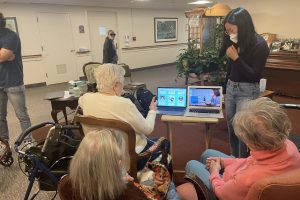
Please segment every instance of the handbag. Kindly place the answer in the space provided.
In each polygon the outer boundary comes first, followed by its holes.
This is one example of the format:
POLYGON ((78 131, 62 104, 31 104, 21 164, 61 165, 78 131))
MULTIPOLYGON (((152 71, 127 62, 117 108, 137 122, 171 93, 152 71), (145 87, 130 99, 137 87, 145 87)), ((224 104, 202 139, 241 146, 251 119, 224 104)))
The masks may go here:
POLYGON ((149 200, 162 200, 166 199, 167 192, 168 192, 171 181, 171 176, 167 168, 162 164, 158 162, 154 161, 155 162, 148 162, 145 168, 141 171, 139 173, 138 180, 139 178, 139 183, 134 183, 136 187, 137 187, 142 191, 143 191, 149 200))

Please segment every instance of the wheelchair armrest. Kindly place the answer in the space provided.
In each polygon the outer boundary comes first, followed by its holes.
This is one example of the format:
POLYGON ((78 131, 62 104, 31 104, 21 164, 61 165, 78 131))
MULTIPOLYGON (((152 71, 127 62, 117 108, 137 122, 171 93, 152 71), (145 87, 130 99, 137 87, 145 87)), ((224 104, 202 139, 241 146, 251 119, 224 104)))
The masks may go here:
POLYGON ((211 190, 207 188, 207 187, 200 178, 198 178, 195 174, 191 173, 185 175, 184 179, 193 184, 194 187, 196 191, 199 200, 200 199, 213 200, 217 200, 217 199, 211 190))

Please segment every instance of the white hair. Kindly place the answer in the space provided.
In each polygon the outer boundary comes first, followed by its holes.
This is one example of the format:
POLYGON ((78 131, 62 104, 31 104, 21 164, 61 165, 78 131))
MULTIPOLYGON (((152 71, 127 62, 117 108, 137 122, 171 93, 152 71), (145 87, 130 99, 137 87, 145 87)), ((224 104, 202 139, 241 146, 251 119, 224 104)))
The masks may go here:
POLYGON ((241 140, 254 150, 274 150, 279 148, 283 145, 285 141, 288 136, 291 129, 291 122, 287 115, 282 108, 280 108, 279 104, 275 102, 268 98, 262 97, 255 100, 250 100, 243 102, 242 110, 236 113, 233 119, 233 125, 235 133, 240 140, 241 140))
POLYGON ((112 91, 114 86, 117 82, 124 83, 124 79, 125 71, 121 66, 114 64, 109 63, 99 66, 94 72, 94 76, 96 80, 98 92, 108 92, 112 91))
POLYGON ((121 176, 121 170, 120 161, 124 161, 125 145, 124 141, 121 135, 116 133, 113 129, 105 129, 103 130, 98 130, 92 131, 86 134, 72 160, 70 166, 70 178, 76 195, 80 196, 80 199, 94 200, 97 199, 115 199, 123 193, 126 187, 125 183, 121 176))

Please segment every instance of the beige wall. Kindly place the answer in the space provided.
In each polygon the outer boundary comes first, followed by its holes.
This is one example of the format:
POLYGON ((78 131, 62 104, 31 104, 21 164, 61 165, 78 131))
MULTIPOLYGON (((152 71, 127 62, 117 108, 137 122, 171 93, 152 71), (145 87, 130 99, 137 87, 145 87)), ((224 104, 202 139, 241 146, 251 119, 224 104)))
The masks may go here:
POLYGON ((278 0, 238 0, 240 1, 232 0, 225 0, 221 2, 228 4, 231 8, 235 8, 241 6, 249 11, 253 18, 254 24, 258 33, 263 33, 268 32, 277 34, 277 38, 300 38, 300 26, 299 22, 300 16, 300 0, 284 0, 286 1, 278 0))
MULTIPOLYGON (((117 38, 119 45, 118 53, 120 58, 120 62, 128 63, 133 68, 137 68, 168 63, 174 62, 179 50, 184 47, 183 43, 187 41, 187 33, 184 28, 187 22, 183 11, 175 11, 136 9, 114 9, 95 7, 66 6, 35 4, 0 4, 2 13, 8 17, 16 16, 20 36, 22 43, 22 50, 23 56, 42 54, 41 46, 41 42, 37 20, 37 15, 42 12, 61 13, 68 13, 70 17, 75 48, 76 50, 82 47, 90 48, 90 42, 88 26, 87 11, 109 11, 117 13, 117 34, 120 38, 117 38), (166 42, 162 44, 167 46, 160 48, 155 46, 163 43, 154 43, 154 17, 174 17, 178 18, 178 41, 174 42, 166 42), (131 41, 129 46, 125 46, 124 35, 134 36, 138 39, 135 42, 131 41), (85 34, 80 34, 78 30, 79 25, 85 25, 85 34), (140 51, 122 48, 139 47, 140 51), (147 48, 144 46, 152 46, 152 48, 147 48), (179 44, 170 46, 167 44, 179 44)), ((23 59, 24 67, 25 84, 30 84, 34 83, 45 82, 45 71, 43 68, 43 57, 32 59, 23 59)), ((76 63, 73 69, 77 71, 78 76, 82 76, 82 65, 88 61, 92 61, 91 55, 79 55, 75 57, 76 63)), ((55 31, 55 26, 52 30, 55 31)))
MULTIPOLYGON (((88 28, 87 11, 109 11, 117 13, 117 28, 119 48, 118 51, 120 58, 120 62, 128 63, 133 68, 137 68, 174 62, 179 50, 185 47, 181 44, 186 42, 187 34, 185 27, 187 20, 184 15, 184 11, 149 10, 143 9, 126 9, 91 7, 67 6, 35 4, 0 4, 2 13, 6 16, 16 16, 19 32, 22 42, 23 55, 29 55, 42 54, 41 47, 41 41, 38 26, 36 19, 38 13, 42 12, 61 13, 69 13, 72 27, 75 49, 82 47, 90 48, 90 41, 88 28), (178 17, 178 41, 165 43, 154 43, 154 17, 178 17), (129 46, 125 46, 124 37, 125 34, 131 36, 135 36, 138 41, 131 41, 129 46), (78 32, 78 25, 84 25, 86 33, 82 34, 78 32), (130 47, 139 47, 139 49, 130 49, 130 47), (147 48, 144 46, 152 46, 152 48, 147 48), (167 46, 161 47, 157 45, 165 45, 167 46), (165 44, 176 44, 171 46, 165 44), (128 50, 123 48, 129 47, 128 50)), ((243 6, 250 12, 253 18, 257 32, 260 33, 269 32, 278 34, 278 38, 300 38, 300 27, 298 21, 300 18, 300 1, 296 0, 290 0, 283 2, 279 0, 261 1, 257 0, 253 1, 245 0, 235 1, 237 0, 224 0, 223 2, 227 4, 232 8, 243 6)), ((29 84, 43 82, 45 81, 45 71, 43 67, 43 57, 32 59, 24 59, 25 84, 29 84)), ((76 64, 73 69, 77 71, 78 76, 82 76, 82 64, 92 60, 90 55, 75 56, 76 64)), ((55 26, 52 30, 55 31, 55 26)))

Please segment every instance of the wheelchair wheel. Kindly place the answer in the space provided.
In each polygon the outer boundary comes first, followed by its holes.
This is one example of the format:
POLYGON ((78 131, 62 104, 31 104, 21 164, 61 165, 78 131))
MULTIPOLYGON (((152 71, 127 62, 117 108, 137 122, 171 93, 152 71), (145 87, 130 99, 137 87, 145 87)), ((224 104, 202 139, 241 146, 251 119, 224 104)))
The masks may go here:
POLYGON ((32 163, 28 156, 29 155, 39 155, 41 152, 42 147, 44 142, 44 140, 40 140, 42 141, 37 141, 24 145, 21 149, 21 151, 24 151, 26 155, 18 154, 17 159, 19 167, 22 172, 25 176, 29 177, 29 173, 33 166, 32 167, 32 163))
POLYGON ((13 156, 12 158, 11 152, 9 152, 5 155, 4 155, 0 161, 0 164, 6 167, 8 167, 12 165, 14 161, 13 156))

